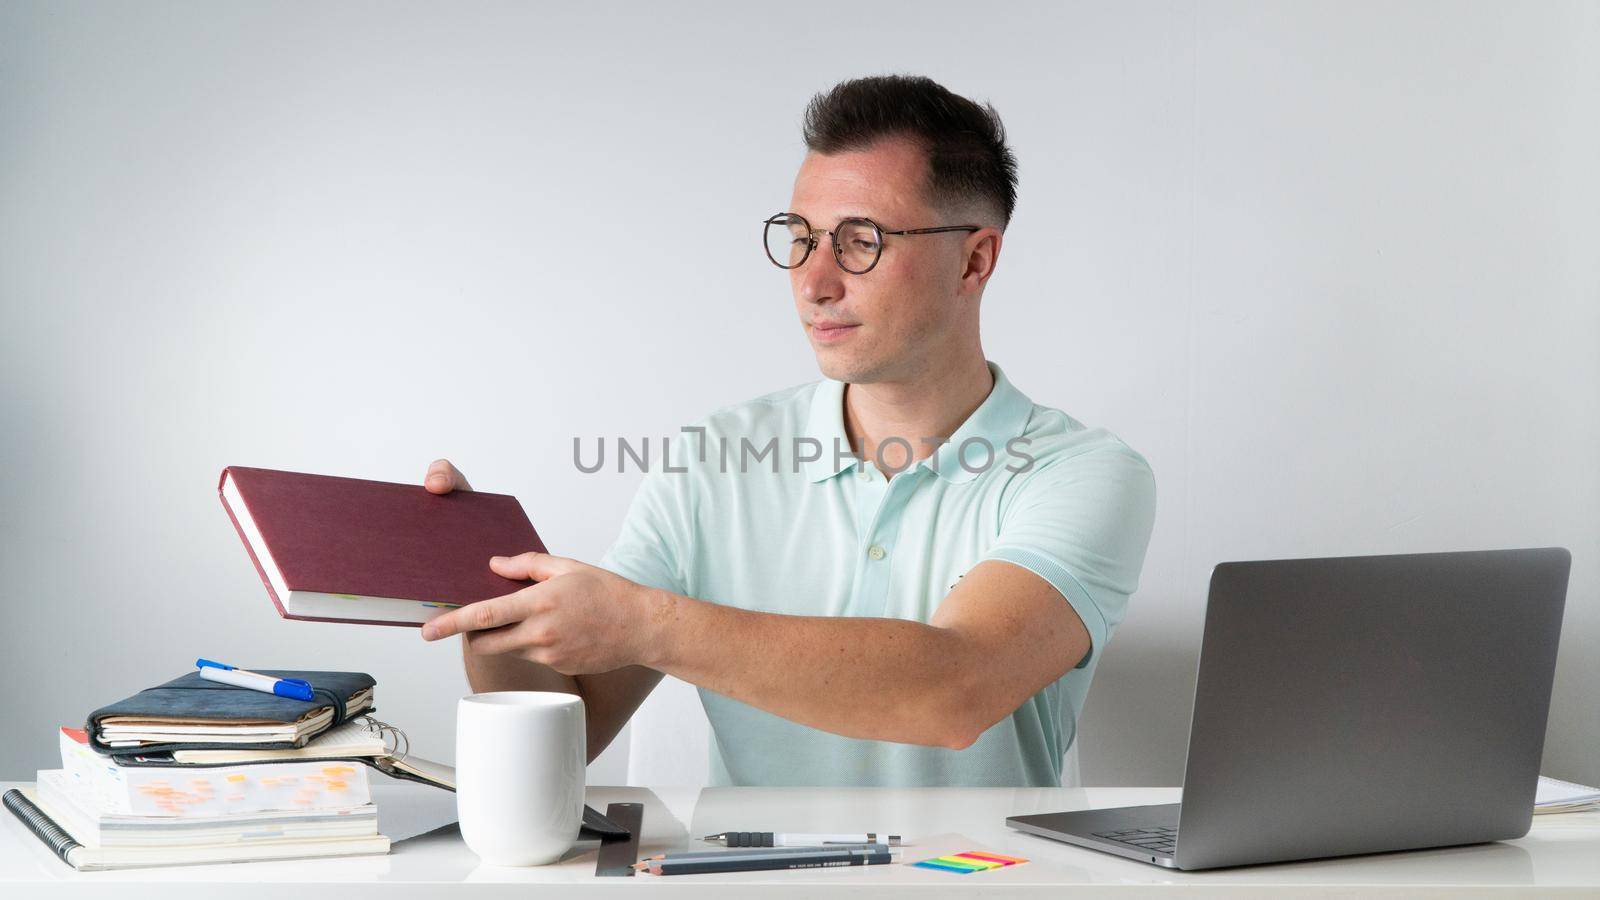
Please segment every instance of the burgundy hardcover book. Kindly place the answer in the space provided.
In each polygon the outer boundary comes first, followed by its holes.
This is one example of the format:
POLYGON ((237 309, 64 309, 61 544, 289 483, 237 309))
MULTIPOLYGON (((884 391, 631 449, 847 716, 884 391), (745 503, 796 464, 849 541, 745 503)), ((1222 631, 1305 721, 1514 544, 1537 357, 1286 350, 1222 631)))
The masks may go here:
POLYGON ((416 626, 452 608, 514 592, 532 582, 503 579, 488 568, 489 558, 546 549, 514 496, 479 492, 431 493, 421 486, 235 466, 224 468, 218 484, 221 499, 280 615, 288 619, 416 626))

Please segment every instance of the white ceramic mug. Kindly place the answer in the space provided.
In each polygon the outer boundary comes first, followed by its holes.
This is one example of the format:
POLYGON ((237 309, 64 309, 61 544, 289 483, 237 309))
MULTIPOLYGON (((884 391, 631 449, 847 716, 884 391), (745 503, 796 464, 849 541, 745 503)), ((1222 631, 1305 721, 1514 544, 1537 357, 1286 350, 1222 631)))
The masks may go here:
POLYGON ((585 708, 578 695, 554 692, 514 691, 472 694, 458 702, 456 750, 457 801, 460 830, 465 842, 486 864, 508 866, 544 865, 556 861, 575 843, 580 828, 585 788, 586 748, 585 708))

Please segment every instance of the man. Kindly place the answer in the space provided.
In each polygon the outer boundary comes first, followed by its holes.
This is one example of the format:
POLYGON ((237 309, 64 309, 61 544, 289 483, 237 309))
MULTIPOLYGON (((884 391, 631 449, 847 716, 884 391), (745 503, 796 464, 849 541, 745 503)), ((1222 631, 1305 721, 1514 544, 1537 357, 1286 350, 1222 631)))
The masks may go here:
MULTIPOLYGON (((1137 584, 1154 517, 1154 481, 1145 460, 1113 435, 1031 402, 983 355, 978 310, 1015 203, 1016 165, 997 114, 922 77, 887 76, 851 80, 812 100, 805 119, 807 149, 787 211, 765 222, 769 257, 788 272, 799 316, 825 379, 720 410, 673 441, 665 464, 647 473, 617 540, 598 567, 537 552, 490 560, 493 572, 536 585, 442 615, 422 629, 428 641, 462 633, 468 679, 478 691, 526 689, 577 692, 587 704, 590 759, 603 750, 666 672, 697 686, 713 728, 712 774, 715 784, 1056 785, 1094 669, 1137 584)), ((470 489, 454 465, 439 459, 424 480, 434 492, 470 489)))

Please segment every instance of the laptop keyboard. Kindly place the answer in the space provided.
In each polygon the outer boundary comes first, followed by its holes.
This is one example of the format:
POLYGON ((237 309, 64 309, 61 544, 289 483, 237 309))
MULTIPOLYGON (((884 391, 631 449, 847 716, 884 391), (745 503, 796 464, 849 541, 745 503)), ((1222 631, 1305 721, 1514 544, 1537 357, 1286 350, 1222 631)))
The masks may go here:
POLYGON ((1093 835, 1126 844, 1151 852, 1170 855, 1174 851, 1177 828, 1163 826, 1154 828, 1137 828, 1118 831, 1097 832, 1093 835))

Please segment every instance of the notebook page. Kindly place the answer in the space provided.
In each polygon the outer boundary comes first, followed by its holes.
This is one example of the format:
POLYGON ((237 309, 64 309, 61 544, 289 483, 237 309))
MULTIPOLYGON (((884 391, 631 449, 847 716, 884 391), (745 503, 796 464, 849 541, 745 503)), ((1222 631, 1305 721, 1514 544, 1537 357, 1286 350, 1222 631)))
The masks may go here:
POLYGON ((348 757, 359 756, 383 756, 389 752, 382 736, 366 729, 364 720, 357 719, 345 723, 312 740, 305 747, 288 749, 248 750, 178 750, 173 753, 174 761, 181 763, 215 763, 348 757))
POLYGON ((1535 801, 1536 805, 1547 805, 1590 802, 1600 800, 1600 789, 1568 782, 1543 776, 1539 777, 1535 801))

